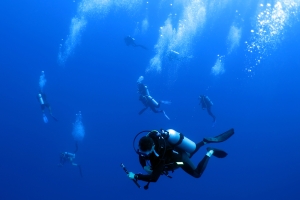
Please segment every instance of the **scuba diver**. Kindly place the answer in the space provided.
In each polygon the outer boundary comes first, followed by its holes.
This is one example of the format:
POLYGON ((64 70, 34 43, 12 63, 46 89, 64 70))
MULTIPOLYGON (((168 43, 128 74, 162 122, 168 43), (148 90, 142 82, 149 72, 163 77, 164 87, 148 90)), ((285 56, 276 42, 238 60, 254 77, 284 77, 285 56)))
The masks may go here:
POLYGON ((136 183, 140 180, 148 182, 144 187, 144 189, 148 189, 149 183, 157 181, 161 175, 165 175, 170 178, 172 178, 169 174, 170 171, 174 172, 175 169, 181 168, 188 174, 196 178, 200 178, 206 167, 211 156, 214 156, 218 158, 223 158, 227 156, 226 152, 222 150, 210 147, 207 147, 207 152, 203 159, 195 167, 190 159, 200 148, 206 144, 223 142, 230 138, 234 133, 234 129, 231 129, 217 136, 209 138, 204 138, 203 140, 196 144, 182 134, 172 129, 167 130, 161 130, 160 132, 156 130, 148 131, 143 131, 137 134, 133 142, 141 133, 148 132, 146 136, 141 137, 139 141, 139 149, 134 149, 139 156, 139 161, 143 168, 148 173, 147 175, 141 174, 136 174, 132 172, 127 172, 127 176, 136 183))
POLYGON ((199 106, 201 103, 202 109, 202 110, 206 109, 208 113, 213 119, 213 127, 216 121, 216 118, 211 111, 211 106, 213 105, 212 101, 207 97, 209 96, 204 95, 200 95, 199 97, 200 101, 199 106))
POLYGON ((58 166, 61 167, 66 163, 70 163, 74 166, 77 166, 79 169, 80 176, 82 177, 82 172, 81 167, 80 165, 73 162, 74 158, 75 160, 75 155, 78 150, 78 145, 76 141, 75 148, 76 146, 74 153, 66 152, 62 152, 60 156, 60 164, 59 162, 58 166))
POLYGON ((37 96, 37 98, 41 106, 41 108, 43 116, 43 121, 46 123, 48 123, 48 119, 46 115, 45 114, 45 108, 48 108, 50 114, 52 118, 56 121, 59 121, 53 116, 50 104, 47 101, 47 99, 45 93, 44 93, 40 91, 37 96))
POLYGON ((135 39, 130 36, 126 36, 124 39, 125 42, 127 46, 140 47, 146 50, 148 49, 145 47, 146 46, 136 44, 135 41, 135 39))
POLYGON ((160 110, 156 109, 159 108, 162 103, 165 104, 169 104, 172 102, 166 101, 161 101, 157 102, 154 98, 150 96, 149 91, 147 86, 142 83, 142 82, 144 79, 144 77, 142 76, 140 76, 137 81, 138 91, 139 95, 139 99, 144 105, 146 107, 142 109, 139 113, 140 116, 145 110, 147 110, 149 106, 151 110, 155 113, 163 113, 165 117, 169 120, 170 120, 168 116, 166 114, 164 110, 160 110))

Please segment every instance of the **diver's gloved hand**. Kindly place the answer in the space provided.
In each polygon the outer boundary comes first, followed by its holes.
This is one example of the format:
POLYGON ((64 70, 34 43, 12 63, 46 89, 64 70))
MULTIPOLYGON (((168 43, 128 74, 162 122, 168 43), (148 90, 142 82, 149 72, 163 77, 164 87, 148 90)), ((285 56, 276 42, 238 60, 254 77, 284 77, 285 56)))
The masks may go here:
POLYGON ((45 114, 43 114, 43 119, 44 123, 48 123, 48 120, 45 114))
POLYGON ((130 179, 135 180, 135 174, 133 172, 129 172, 127 175, 130 179))
POLYGON ((153 170, 151 170, 151 166, 144 166, 144 169, 148 174, 152 174, 153 170))

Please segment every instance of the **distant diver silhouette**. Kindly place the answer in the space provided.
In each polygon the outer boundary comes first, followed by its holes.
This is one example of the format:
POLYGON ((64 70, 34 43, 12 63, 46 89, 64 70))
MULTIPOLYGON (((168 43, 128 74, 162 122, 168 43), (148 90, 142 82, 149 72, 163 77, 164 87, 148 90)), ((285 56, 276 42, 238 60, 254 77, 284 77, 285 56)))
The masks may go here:
POLYGON ((160 110, 157 108, 159 108, 161 104, 171 104, 171 102, 169 101, 161 101, 157 102, 150 94, 147 86, 142 83, 142 82, 144 78, 143 76, 140 76, 137 81, 138 91, 139 95, 139 99, 143 104, 146 107, 139 112, 139 116, 140 115, 146 110, 149 108, 155 113, 163 113, 165 117, 169 120, 171 119, 167 116, 167 115, 164 110, 160 110))
POLYGON ((144 46, 142 45, 140 45, 135 43, 135 39, 130 36, 126 36, 124 39, 125 42, 127 46, 140 47, 146 50, 148 49, 144 46))
POLYGON ((66 163, 70 163, 74 166, 78 167, 79 171, 81 177, 83 177, 82 172, 81 165, 78 164, 73 162, 74 158, 75 160, 75 155, 78 150, 78 144, 76 141, 75 145, 75 149, 74 153, 66 152, 62 152, 60 155, 60 163, 57 165, 61 167, 66 163))
POLYGON ((213 105, 212 101, 207 97, 209 96, 204 95, 200 95, 199 98, 200 99, 200 103, 198 104, 201 104, 203 110, 206 109, 208 113, 213 119, 213 126, 214 126, 216 121, 216 117, 214 115, 211 111, 211 106, 213 105))
POLYGON ((56 121, 59 121, 53 116, 51 107, 47 100, 46 94, 41 91, 40 91, 37 96, 37 98, 41 106, 42 113, 44 122, 47 123, 48 123, 48 119, 46 115, 45 114, 45 108, 48 108, 50 116, 56 121))

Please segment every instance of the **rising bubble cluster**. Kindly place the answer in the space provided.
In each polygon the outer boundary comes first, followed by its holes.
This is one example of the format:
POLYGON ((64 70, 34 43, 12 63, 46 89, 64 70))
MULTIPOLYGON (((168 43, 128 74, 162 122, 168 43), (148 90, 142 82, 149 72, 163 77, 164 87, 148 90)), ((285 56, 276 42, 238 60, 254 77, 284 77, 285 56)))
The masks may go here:
POLYGON ((220 75, 224 73, 225 72, 224 65, 224 56, 219 56, 218 54, 218 58, 217 58, 215 63, 211 70, 211 73, 214 75, 220 75))
POLYGON ((92 17, 102 19, 108 14, 111 9, 124 9, 130 13, 131 12, 138 9, 138 7, 142 4, 143 0, 84 0, 79 3, 76 16, 72 17, 69 33, 64 43, 60 45, 58 57, 58 61, 60 65, 63 65, 72 53, 80 41, 81 35, 85 29, 88 22, 88 19, 92 17))
POLYGON ((250 58, 254 60, 254 63, 251 63, 246 69, 247 72, 252 72, 254 66, 258 65, 265 57, 271 55, 272 51, 276 49, 282 40, 283 40, 286 26, 288 26, 292 24, 291 17, 292 15, 296 15, 298 13, 298 9, 300 2, 299 0, 280 0, 273 3, 275 4, 268 3, 264 4, 260 4, 258 9, 258 13, 255 19, 255 25, 253 29, 249 30, 252 35, 250 41, 246 41, 245 44, 246 44, 248 53, 253 54, 250 58))
POLYGON ((82 116, 80 110, 78 114, 76 114, 76 119, 73 125, 73 129, 72 134, 75 141, 82 141, 85 135, 85 130, 84 126, 82 122, 82 116))

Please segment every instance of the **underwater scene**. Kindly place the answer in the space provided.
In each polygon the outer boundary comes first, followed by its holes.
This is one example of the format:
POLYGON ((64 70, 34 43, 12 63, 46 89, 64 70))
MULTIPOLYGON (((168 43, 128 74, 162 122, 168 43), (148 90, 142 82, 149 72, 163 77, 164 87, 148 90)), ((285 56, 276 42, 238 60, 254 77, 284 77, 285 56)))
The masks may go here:
POLYGON ((0 116, 1 200, 82 200, 107 199, 154 200, 158 199, 261 200, 299 200, 300 171, 299 130, 300 108, 300 39, 300 0, 122 0, 12 1, 4 0, 0 7, 1 24, 0 51, 1 81, 0 116))

